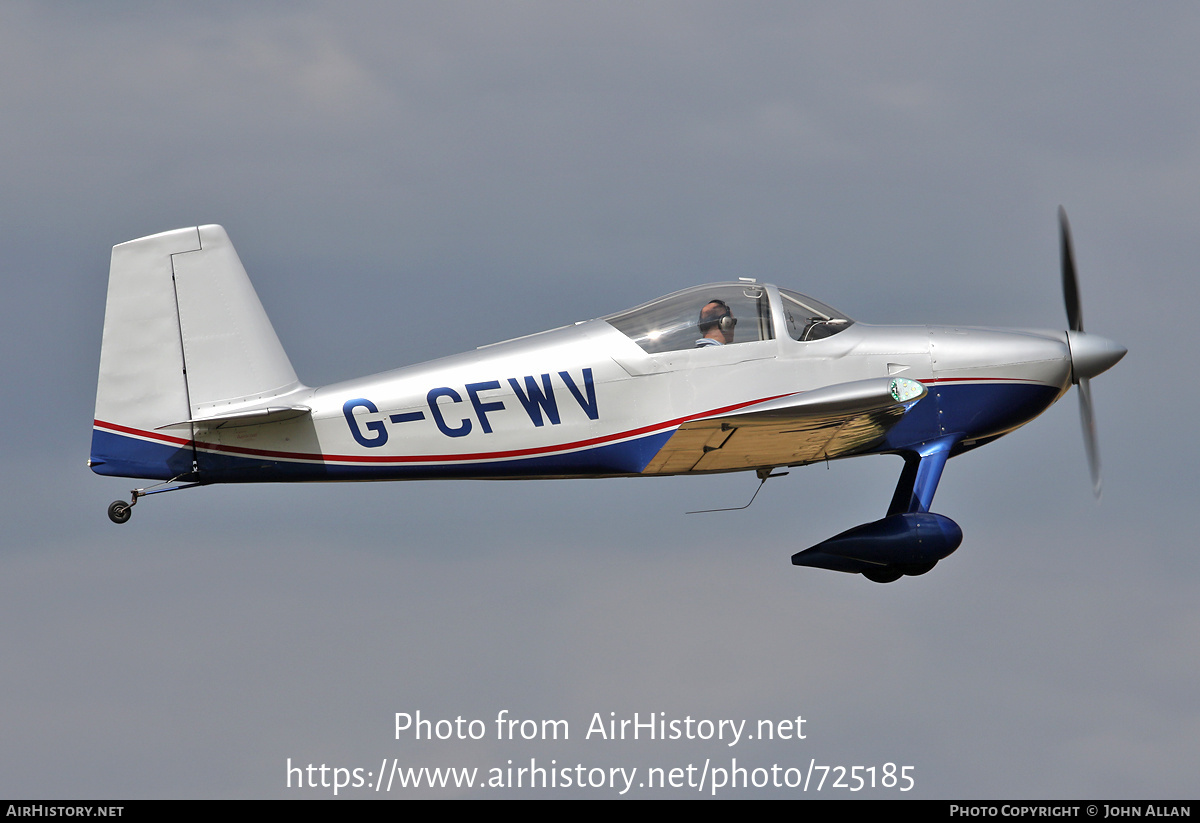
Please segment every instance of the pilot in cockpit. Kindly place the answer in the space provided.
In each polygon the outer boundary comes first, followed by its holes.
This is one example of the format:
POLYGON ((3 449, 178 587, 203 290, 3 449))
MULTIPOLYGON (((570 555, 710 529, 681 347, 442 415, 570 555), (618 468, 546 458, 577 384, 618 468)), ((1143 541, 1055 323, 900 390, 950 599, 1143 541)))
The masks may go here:
POLYGON ((702 337, 696 341, 695 347, 719 346, 733 343, 734 337, 734 331, 737 321, 733 316, 729 307, 723 300, 713 299, 702 308, 699 318, 698 327, 702 337))

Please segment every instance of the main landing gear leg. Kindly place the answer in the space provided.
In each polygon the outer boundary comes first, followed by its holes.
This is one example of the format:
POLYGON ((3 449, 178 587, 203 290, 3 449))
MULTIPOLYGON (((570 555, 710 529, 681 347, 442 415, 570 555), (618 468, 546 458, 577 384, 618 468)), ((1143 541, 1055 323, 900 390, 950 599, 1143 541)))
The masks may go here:
MULTIPOLYGON (((905 465, 895 490, 888 512, 888 516, 912 513, 928 513, 945 465, 951 451, 961 438, 958 434, 933 440, 911 450, 902 452, 905 461, 905 465)), ((896 564, 861 571, 862 575, 873 582, 882 583, 892 582, 905 575, 916 576, 927 573, 938 563, 936 559, 931 561, 896 564)))
POLYGON ((198 482, 183 483, 178 485, 172 485, 183 478, 180 476, 160 484, 164 489, 157 486, 131 490, 131 497, 128 503, 122 500, 113 501, 109 506, 107 512, 109 519, 116 524, 123 524, 129 521, 132 515, 132 509, 141 497, 202 485, 198 482))
POLYGON ((897 485, 887 515, 911 512, 928 512, 946 462, 952 449, 960 439, 962 435, 952 435, 933 440, 901 453, 905 461, 905 465, 897 485))

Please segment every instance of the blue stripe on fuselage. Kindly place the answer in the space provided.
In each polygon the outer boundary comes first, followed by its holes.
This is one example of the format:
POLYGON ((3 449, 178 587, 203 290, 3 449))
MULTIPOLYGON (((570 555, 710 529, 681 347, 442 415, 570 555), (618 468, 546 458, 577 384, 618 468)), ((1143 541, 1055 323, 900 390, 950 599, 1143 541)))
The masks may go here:
POLYGON ((183 446, 142 439, 93 428, 90 462, 93 471, 100 475, 168 480, 190 472, 192 468, 193 452, 190 445, 183 446))
POLYGON ((347 465, 334 463, 294 462, 210 452, 200 453, 201 477, 204 482, 254 482, 280 480, 363 480, 456 478, 493 479, 528 477, 577 477, 638 474, 661 449, 674 431, 669 430, 638 438, 577 451, 532 457, 481 462, 432 464, 420 463, 347 465))
MULTIPOLYGON (((433 464, 420 462, 389 464, 374 463, 350 465, 308 460, 281 460, 268 457, 199 450, 200 482, 246 482, 463 478, 492 479, 523 477, 577 477, 639 474, 675 431, 671 429, 651 435, 576 451, 532 457, 475 462, 433 464)), ((170 479, 191 469, 192 452, 190 447, 184 448, 95 429, 93 437, 93 461, 105 460, 92 468, 98 473, 119 476, 170 479)))

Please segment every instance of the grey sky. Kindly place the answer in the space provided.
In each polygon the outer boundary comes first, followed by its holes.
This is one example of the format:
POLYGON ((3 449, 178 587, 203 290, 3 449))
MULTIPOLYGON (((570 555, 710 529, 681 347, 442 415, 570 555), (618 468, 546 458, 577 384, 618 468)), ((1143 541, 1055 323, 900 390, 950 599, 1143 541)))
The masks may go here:
POLYGON ((156 5, 3 4, 0 8, 0 223, 5 251, 3 446, 7 511, 0 548, 0 793, 32 797, 286 797, 285 760, 376 768, 385 755, 423 766, 503 765, 507 759, 666 767, 735 756, 743 764, 913 765, 920 797, 1194 797, 1200 741, 1196 538, 1188 525, 1197 479, 1192 364, 1200 238, 1200 9, 1191 4, 557 3, 156 5), (1073 396, 1018 433, 949 464, 933 507, 963 525, 964 545, 931 574, 888 585, 789 565, 791 553, 884 513, 901 463, 886 457, 807 467, 769 485, 748 512, 685 518, 687 509, 744 503, 756 484, 751 474, 698 479, 211 488, 148 499, 124 528, 108 523, 103 508, 131 486, 86 470, 109 252, 114 243, 181 226, 217 221, 227 229, 302 380, 317 386, 612 312, 691 284, 748 275, 810 293, 864 322, 1064 327, 1054 209, 1062 202, 1074 224, 1086 326, 1129 347, 1127 359, 1094 383, 1105 473, 1104 501, 1092 501, 1073 396), (593 712, 723 718, 808 718, 806 742, 605 744, 581 739, 593 712), (392 739, 394 712, 431 716, 567 718, 573 739, 565 743, 417 743, 392 739))

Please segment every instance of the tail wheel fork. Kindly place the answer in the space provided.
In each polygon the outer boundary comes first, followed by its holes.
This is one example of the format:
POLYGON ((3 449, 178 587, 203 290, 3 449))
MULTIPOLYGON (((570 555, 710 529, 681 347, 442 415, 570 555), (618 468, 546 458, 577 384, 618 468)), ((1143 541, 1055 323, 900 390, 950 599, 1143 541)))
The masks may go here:
POLYGON ((133 508, 141 497, 156 494, 199 486, 200 482, 177 483, 183 478, 180 476, 153 487, 131 490, 131 497, 129 501, 119 500, 114 501, 108 506, 107 513, 110 520, 117 524, 124 524, 130 520, 133 508))

